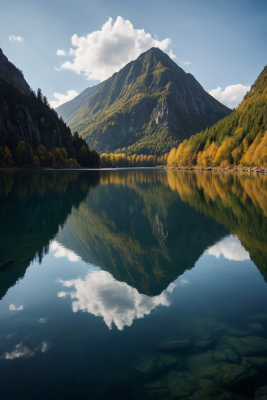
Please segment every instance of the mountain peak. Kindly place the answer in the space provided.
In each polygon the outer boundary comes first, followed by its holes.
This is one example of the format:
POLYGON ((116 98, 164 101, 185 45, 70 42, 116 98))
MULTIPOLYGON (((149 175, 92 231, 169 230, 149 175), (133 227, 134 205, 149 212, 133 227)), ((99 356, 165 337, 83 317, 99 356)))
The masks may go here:
POLYGON ((95 148, 100 152, 126 152, 130 154, 161 154, 169 151, 181 141, 217 122, 221 118, 229 114, 230 110, 208 94, 190 73, 189 75, 173 61, 168 55, 158 48, 153 47, 128 64, 85 96, 85 91, 71 101, 57 109, 58 114, 62 116, 69 125, 73 131, 77 131, 85 138, 89 145, 95 148))

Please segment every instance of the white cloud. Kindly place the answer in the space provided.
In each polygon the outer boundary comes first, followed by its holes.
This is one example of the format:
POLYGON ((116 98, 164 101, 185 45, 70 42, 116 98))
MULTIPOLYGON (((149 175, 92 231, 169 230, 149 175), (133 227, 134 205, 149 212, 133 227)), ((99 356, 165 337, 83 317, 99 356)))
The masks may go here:
POLYGON ((9 352, 4 353, 1 358, 3 358, 11 360, 17 358, 23 357, 27 358, 32 356, 36 353, 35 352, 31 350, 26 346, 23 345, 22 342, 15 346, 15 348, 12 352, 8 353, 9 352))
POLYGON ((45 323, 47 319, 45 318, 40 318, 38 321, 41 323, 45 323))
POLYGON ((64 281, 59 281, 66 287, 74 287, 77 291, 67 292, 59 292, 57 296, 62 297, 70 295, 73 300, 72 307, 73 312, 86 311, 96 316, 102 316, 107 326, 111 329, 113 322, 119 330, 123 330, 124 326, 131 326, 134 319, 138 319, 150 314, 150 312, 158 306, 170 306, 170 301, 168 298, 168 292, 171 293, 176 285, 171 283, 168 288, 159 295, 154 297, 150 297, 139 293, 136 289, 123 282, 116 281, 111 274, 105 271, 94 271, 86 276, 84 280, 80 278, 64 281))
POLYGON ((65 103, 75 98, 78 94, 75 90, 69 90, 66 95, 55 92, 53 96, 58 100, 50 101, 49 103, 51 107, 55 109, 56 108, 65 103))
POLYGON ((56 241, 55 240, 51 242, 49 247, 50 251, 54 251, 55 253, 54 255, 56 258, 67 257, 69 261, 75 262, 79 260, 80 258, 77 254, 72 251, 67 249, 56 241))
POLYGON ((63 50, 58 49, 56 54, 59 56, 65 56, 69 55, 66 51, 62 49, 63 50))
POLYGON ((75 49, 70 49, 70 54, 74 57, 73 62, 68 61, 64 62, 58 70, 65 69, 73 70, 78 74, 84 73, 87 79, 103 81, 108 78, 114 73, 118 71, 128 63, 136 58, 142 53, 153 47, 157 47, 164 51, 172 58, 176 58, 171 49, 171 40, 167 38, 161 41, 156 36, 152 37, 151 34, 145 32, 144 29, 134 29, 130 21, 118 16, 115 22, 111 18, 103 25, 101 30, 92 32, 85 37, 80 37, 76 34, 72 36, 71 41, 75 49))
POLYGON ((58 297, 62 298, 66 297, 68 293, 63 291, 62 291, 58 293, 58 297))
POLYGON ((188 66, 186 65, 190 65, 193 63, 189 61, 180 61, 179 64, 181 65, 188 66))
POLYGON ((10 35, 9 37, 9 41, 12 41, 23 42, 24 38, 20 36, 17 36, 17 37, 13 35, 10 35))
POLYGON ((17 308, 14 304, 10 304, 9 309, 13 311, 17 311, 25 309, 24 308, 24 306, 22 305, 18 307, 17 308))
POLYGON ((222 255, 229 260, 240 261, 250 260, 250 256, 248 252, 243 248, 239 240, 235 237, 231 235, 227 237, 213 246, 208 249, 207 252, 210 255, 212 255, 218 258, 222 255))
POLYGON ((231 85, 227 86, 223 91, 221 87, 209 91, 209 94, 225 105, 231 108, 237 107, 237 106, 242 100, 246 93, 250 90, 251 86, 241 85, 243 84, 239 84, 235 85, 231 85))

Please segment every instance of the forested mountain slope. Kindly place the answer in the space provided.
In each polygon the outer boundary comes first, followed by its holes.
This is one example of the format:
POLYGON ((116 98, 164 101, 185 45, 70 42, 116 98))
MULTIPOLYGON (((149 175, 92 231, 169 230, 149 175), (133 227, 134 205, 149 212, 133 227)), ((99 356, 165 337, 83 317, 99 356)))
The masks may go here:
POLYGON ((169 155, 168 162, 168 166, 187 166, 198 165, 205 168, 209 167, 218 166, 225 167, 233 165, 251 166, 267 166, 267 65, 257 79, 236 110, 213 126, 184 141, 177 149, 173 149, 169 155))
MULTIPOLYGON (((7 80, 0 73, 0 167, 60 167, 95 166, 99 166, 99 156, 95 151, 91 151, 85 141, 76 134, 72 135, 70 130, 62 119, 60 119, 55 111, 49 107, 46 97, 42 95, 41 90, 38 89, 37 95, 32 91, 26 92, 7 80)), ((11 72, 17 68, 7 61, 11 72)))
POLYGON ((55 110, 67 120, 72 131, 78 131, 81 136, 86 139, 87 143, 101 153, 108 152, 125 152, 129 154, 155 154, 159 155, 165 153, 182 140, 213 124, 231 112, 228 108, 221 104, 206 92, 191 74, 185 72, 163 52, 157 48, 151 48, 100 85, 85 98, 83 93, 72 101, 55 110), (71 114, 71 120, 67 115, 67 108, 71 114), (81 106, 75 109, 80 100, 81 106))

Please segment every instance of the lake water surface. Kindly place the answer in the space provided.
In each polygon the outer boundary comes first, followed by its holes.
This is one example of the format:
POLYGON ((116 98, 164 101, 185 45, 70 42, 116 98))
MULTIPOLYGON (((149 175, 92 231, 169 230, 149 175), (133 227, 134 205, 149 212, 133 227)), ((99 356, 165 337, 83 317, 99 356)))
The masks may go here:
POLYGON ((1 399, 131 399, 135 400, 206 399, 260 400, 267 390, 267 366, 267 176, 257 175, 182 171, 178 172, 149 169, 86 171, 0 171, 0 349, 1 399))

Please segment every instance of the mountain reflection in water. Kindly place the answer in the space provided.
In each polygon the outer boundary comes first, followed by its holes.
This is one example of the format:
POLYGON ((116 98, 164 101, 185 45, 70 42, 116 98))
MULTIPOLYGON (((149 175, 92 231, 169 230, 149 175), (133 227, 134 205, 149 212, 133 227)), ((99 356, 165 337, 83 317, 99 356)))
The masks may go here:
POLYGON ((0 296, 24 274, 27 267, 37 257, 41 263, 42 256, 49 251, 49 242, 56 237, 57 243, 76 257, 98 266, 103 270, 110 272, 115 279, 136 288, 140 294, 155 296, 159 295, 179 276, 187 269, 191 268, 207 248, 212 248, 209 253, 216 255, 219 250, 215 243, 232 233, 242 242, 244 259, 252 259, 265 278, 267 274, 266 260, 267 256, 267 177, 259 175, 182 171, 178 172, 153 170, 91 171, 72 171, 0 172, 0 233, 1 237, 0 264, 1 271, 8 269, 8 274, 2 278, 0 286, 0 296))
MULTIPOLYGON (((100 184, 91 191, 80 207, 73 211, 64 227, 57 236, 57 240, 67 248, 72 250, 85 261, 95 264, 108 271, 118 280, 125 282, 134 287, 141 293, 156 296, 167 288, 169 284, 186 270, 192 268, 202 253, 231 232, 240 240, 243 247, 243 259, 249 259, 249 255, 265 277, 267 273, 266 267, 267 249, 266 243, 267 225, 267 180, 265 176, 255 176, 221 173, 197 172, 117 171, 100 173, 100 184)), ((230 243, 224 242, 224 246, 229 247, 230 243)), ((231 246, 236 246, 232 239, 231 246)), ((214 246, 213 251, 218 251, 214 246)))

